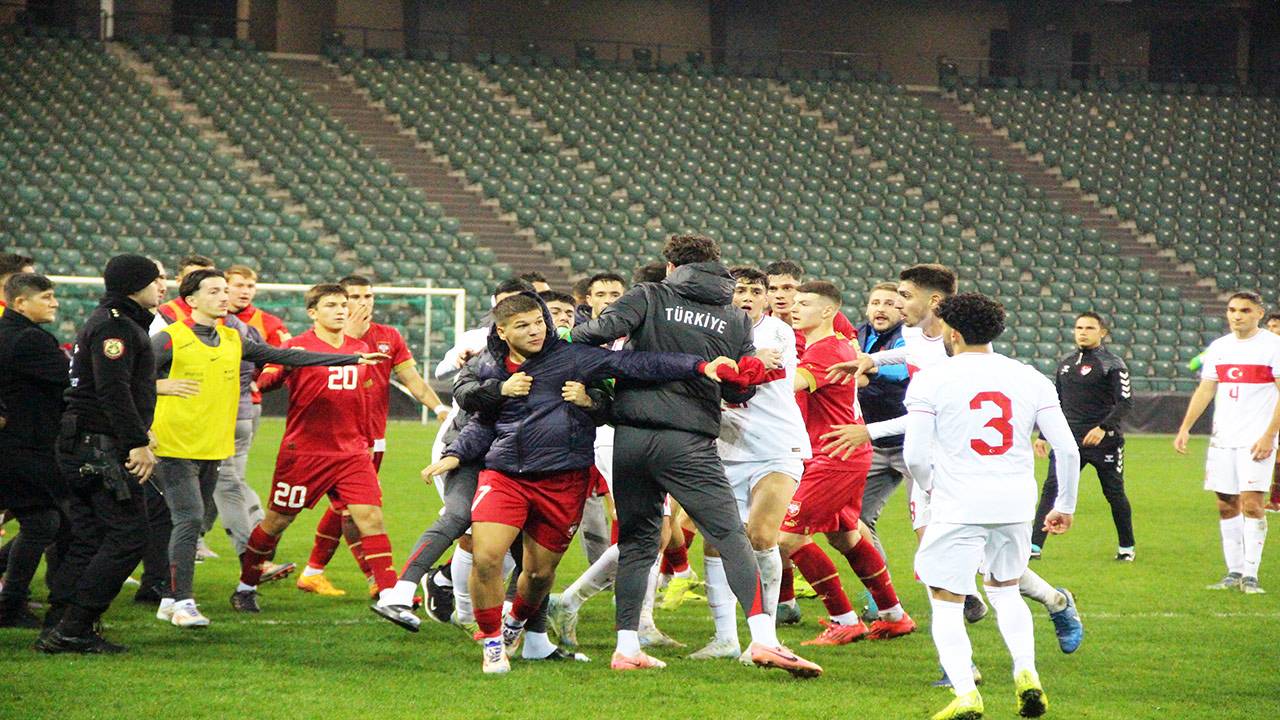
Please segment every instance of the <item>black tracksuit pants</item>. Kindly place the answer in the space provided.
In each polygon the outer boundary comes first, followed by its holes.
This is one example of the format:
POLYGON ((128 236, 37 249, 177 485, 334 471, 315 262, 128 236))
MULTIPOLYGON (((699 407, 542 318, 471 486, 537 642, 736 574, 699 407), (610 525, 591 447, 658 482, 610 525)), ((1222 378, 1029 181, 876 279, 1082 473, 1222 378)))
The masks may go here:
MULTIPOLYGON (((1134 547, 1131 506, 1124 490, 1124 443, 1122 438, 1119 443, 1098 447, 1080 447, 1081 469, 1090 464, 1095 468, 1106 500, 1110 505, 1120 547, 1134 547)), ((1058 490, 1054 455, 1050 453, 1048 473, 1043 488, 1033 527, 1032 544, 1043 548, 1047 535, 1042 528, 1046 516, 1052 509, 1058 490)))
POLYGON ((615 501, 619 524, 619 562, 615 591, 618 630, 637 630, 649 573, 659 551, 664 496, 669 493, 683 508, 707 540, 720 552, 730 587, 748 616, 762 611, 762 594, 754 554, 745 532, 713 438, 678 430, 641 428, 618 425, 616 430, 614 450, 615 501))

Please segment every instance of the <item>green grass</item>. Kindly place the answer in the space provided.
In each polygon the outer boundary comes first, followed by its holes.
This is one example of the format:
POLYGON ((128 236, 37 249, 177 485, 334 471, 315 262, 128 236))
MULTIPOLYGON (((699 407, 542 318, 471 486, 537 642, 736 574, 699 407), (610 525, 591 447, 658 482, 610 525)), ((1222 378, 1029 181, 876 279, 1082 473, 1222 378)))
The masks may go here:
MULTIPOLYGON (((655 652, 671 664, 664 672, 615 674, 606 667, 613 641, 612 604, 606 594, 586 606, 578 635, 592 663, 550 667, 515 662, 509 677, 482 677, 478 649, 453 628, 426 622, 420 634, 408 634, 369 613, 363 580, 346 550, 340 550, 328 572, 349 596, 330 600, 300 593, 287 581, 264 587, 261 616, 234 615, 226 604, 239 570, 224 536, 211 534, 211 544, 223 557, 199 565, 195 590, 213 624, 204 632, 185 632, 154 620, 151 609, 135 606, 127 589, 106 617, 109 637, 132 646, 122 657, 45 657, 31 650, 33 631, 0 630, 0 718, 179 717, 324 718, 657 718, 850 717, 867 718, 925 718, 947 702, 947 694, 927 686, 938 675, 924 590, 910 579, 914 546, 900 489, 881 525, 900 595, 923 631, 898 641, 806 650, 828 673, 811 683, 726 662, 696 663, 675 652, 655 652)), ((1082 649, 1072 657, 1060 654, 1043 610, 1034 605, 1039 668, 1056 716, 1094 718, 1267 717, 1276 709, 1275 657, 1280 643, 1280 575, 1273 559, 1263 565, 1262 583, 1276 594, 1250 597, 1201 590, 1223 574, 1214 503, 1200 488, 1203 441, 1185 459, 1173 455, 1167 437, 1131 438, 1127 461, 1139 548, 1138 563, 1123 566, 1112 561, 1115 539, 1110 517, 1091 471, 1087 471, 1076 526, 1068 536, 1054 539, 1035 569, 1050 581, 1074 589, 1089 633, 1082 649)), ((383 476, 388 528, 399 561, 439 507, 436 493, 418 479, 433 431, 410 423, 393 423, 383 476)), ((970 628, 977 660, 987 679, 984 692, 989 717, 1014 716, 1010 664, 993 619, 970 628)), ((712 632, 705 606, 692 603, 673 613, 658 611, 659 626, 696 649, 712 632)), ((261 492, 269 477, 282 423, 267 421, 251 458, 251 480, 261 492)), ((305 562, 318 512, 302 515, 281 543, 279 558, 305 562)), ((821 605, 806 599, 802 626, 781 629, 782 640, 794 647, 815 634, 821 605)), ((557 587, 563 587, 585 564, 576 543, 565 560, 557 587)), ((851 572, 843 570, 851 596, 861 589, 851 572)))

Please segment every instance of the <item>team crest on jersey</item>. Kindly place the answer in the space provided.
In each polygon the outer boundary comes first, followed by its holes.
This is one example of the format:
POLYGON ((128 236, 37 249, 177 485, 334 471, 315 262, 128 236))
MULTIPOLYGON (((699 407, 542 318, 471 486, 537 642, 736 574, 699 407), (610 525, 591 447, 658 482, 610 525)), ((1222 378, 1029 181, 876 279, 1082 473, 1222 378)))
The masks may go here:
POLYGON ((800 510, 801 506, 801 501, 793 501, 789 503, 787 510, 787 516, 793 516, 798 514, 800 510))
POLYGON ((1087 375, 1092 371, 1092 366, 1081 366, 1080 370, 1080 374, 1083 376, 1087 375))
POLYGON ((123 356, 125 348, 124 341, 118 338, 106 338, 103 343, 103 353, 105 357, 112 360, 116 360, 123 356))
POLYGON ((377 345, 378 352, 385 354, 389 354, 391 349, 390 343, 384 342, 378 342, 377 345))

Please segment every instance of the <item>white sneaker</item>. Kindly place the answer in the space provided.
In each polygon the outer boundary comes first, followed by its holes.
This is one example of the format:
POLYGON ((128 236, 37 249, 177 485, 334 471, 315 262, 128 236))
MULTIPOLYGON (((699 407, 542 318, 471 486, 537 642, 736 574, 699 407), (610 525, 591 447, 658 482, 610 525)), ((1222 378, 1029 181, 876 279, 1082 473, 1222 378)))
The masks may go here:
POLYGON ((501 631, 502 640, 505 654, 509 657, 514 657, 523 637, 524 629, 524 625, 516 626, 509 623, 510 618, 508 617, 503 620, 501 631))
POLYGON ((216 559, 220 556, 209 547, 202 537, 198 542, 196 552, 196 558, 197 562, 207 559, 216 559))
POLYGON ((167 622, 171 621, 176 607, 175 602, 172 598, 163 598, 161 601, 156 613, 156 619, 167 622))
POLYGON ((681 648, 686 646, 655 627, 649 627, 639 629, 639 637, 641 648, 670 647, 681 648))
POLYGON ((174 626, 182 628, 203 628, 209 626, 210 620, 200 612, 194 600, 177 603, 173 606, 171 622, 174 626))
POLYGON ((485 638, 482 643, 483 659, 482 669, 483 673, 490 674, 506 673, 510 671, 510 663, 504 650, 502 637, 495 638, 485 638))
POLYGON ((701 660, 724 659, 738 658, 742 652, 739 644, 716 636, 704 647, 688 655, 688 659, 701 660))

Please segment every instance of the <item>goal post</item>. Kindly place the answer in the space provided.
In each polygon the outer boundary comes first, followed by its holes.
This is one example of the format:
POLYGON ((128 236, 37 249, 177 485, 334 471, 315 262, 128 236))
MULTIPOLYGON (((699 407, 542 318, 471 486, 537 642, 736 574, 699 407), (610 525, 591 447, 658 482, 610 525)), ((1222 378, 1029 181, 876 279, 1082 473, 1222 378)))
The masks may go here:
MULTIPOLYGON (((466 289, 436 286, 429 280, 419 286, 391 285, 375 285, 375 321, 395 327, 401 331, 418 360, 421 374, 430 383, 434 366, 466 329, 466 289)), ((61 306, 55 334, 69 343, 97 301, 103 286, 102 277, 74 276, 50 276, 56 287, 61 306)), ((311 322, 306 318, 303 296, 312 285, 302 284, 258 282, 254 305, 281 317, 294 335, 305 331, 311 322)), ((170 291, 167 299, 172 299, 178 287, 177 281, 170 280, 166 283, 170 291)), ((430 418, 429 409, 423 407, 420 417, 425 424, 430 418)), ((407 389, 393 381, 392 386, 407 396, 407 389)))

